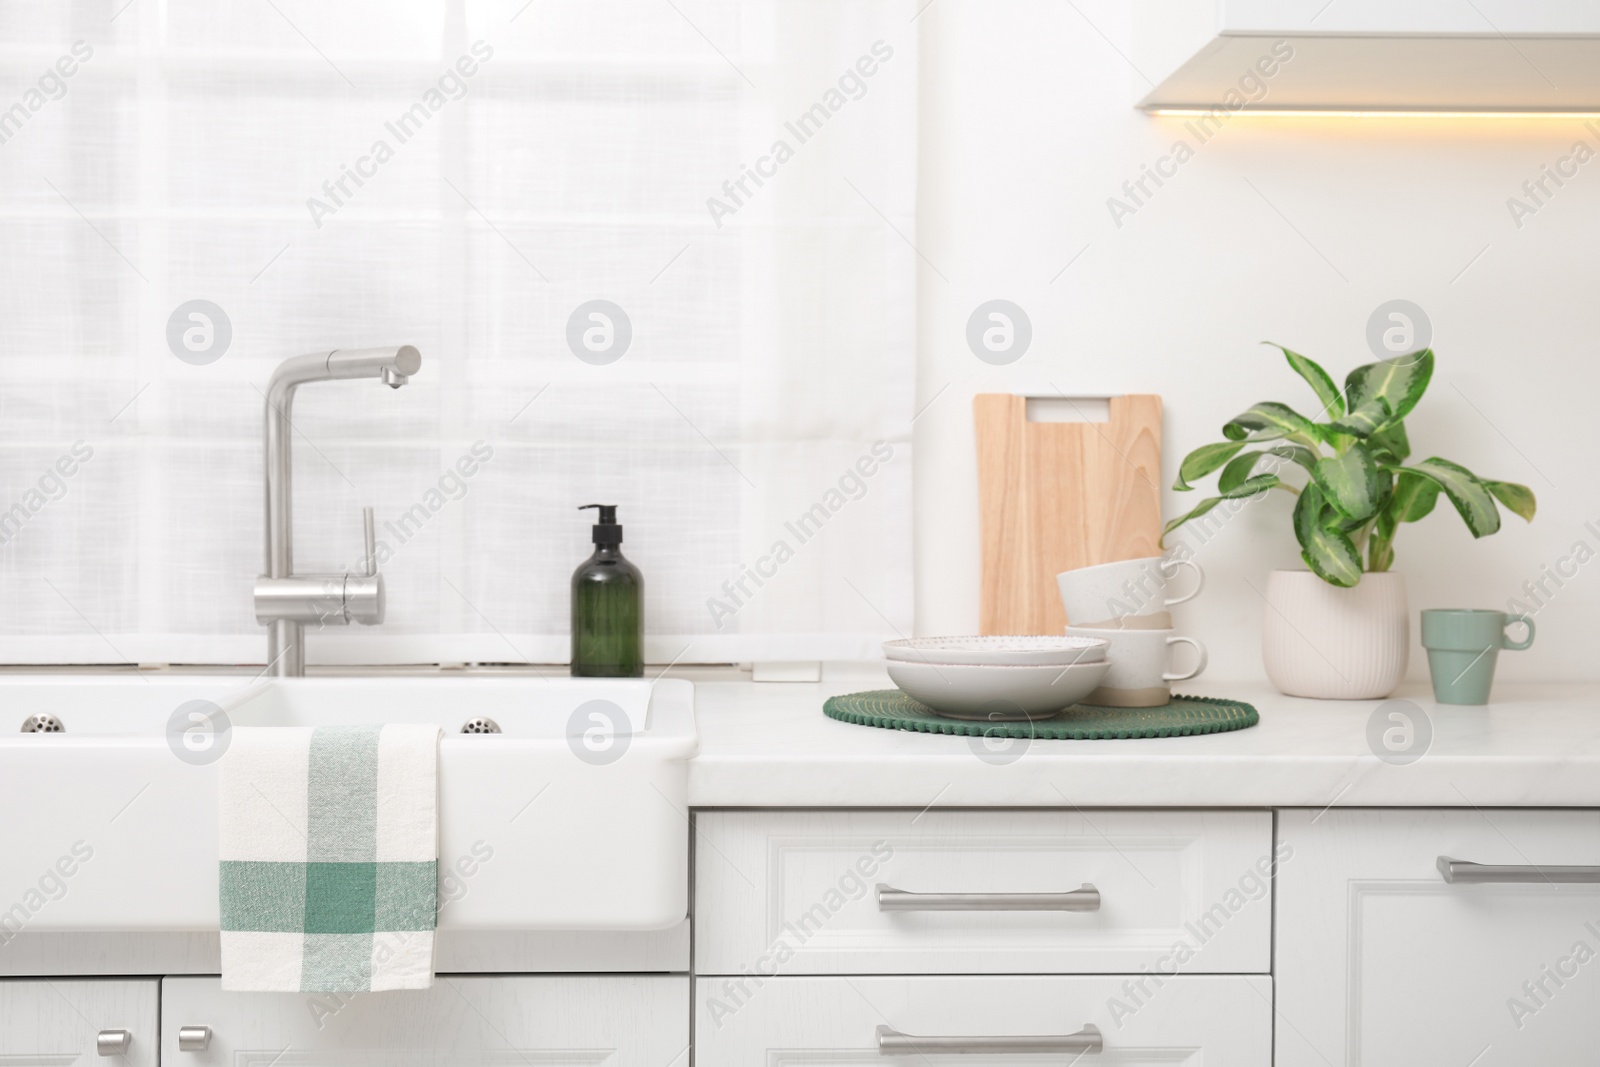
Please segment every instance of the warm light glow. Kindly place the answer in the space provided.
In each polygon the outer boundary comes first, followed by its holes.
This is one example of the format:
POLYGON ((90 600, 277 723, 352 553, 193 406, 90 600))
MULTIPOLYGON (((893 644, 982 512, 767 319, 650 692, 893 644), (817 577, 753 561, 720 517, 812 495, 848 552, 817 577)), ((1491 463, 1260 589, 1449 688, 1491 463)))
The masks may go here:
POLYGON ((1261 116, 1301 117, 1438 119, 1443 118, 1496 119, 1587 119, 1600 118, 1600 111, 1474 111, 1452 110, 1401 110, 1381 109, 1373 110, 1258 108, 1247 107, 1236 110, 1220 107, 1213 109, 1194 107, 1171 108, 1159 107, 1146 109, 1150 115, 1191 117, 1220 114, 1232 117, 1247 114, 1261 116))

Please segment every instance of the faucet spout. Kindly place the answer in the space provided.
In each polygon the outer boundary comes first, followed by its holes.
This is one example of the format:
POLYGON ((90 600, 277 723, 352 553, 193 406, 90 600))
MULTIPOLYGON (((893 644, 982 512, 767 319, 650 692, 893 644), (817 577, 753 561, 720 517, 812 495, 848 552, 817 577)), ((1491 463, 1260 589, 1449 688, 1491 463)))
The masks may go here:
POLYGON ((268 626, 268 673, 277 676, 301 676, 304 672, 304 623, 382 622, 382 578, 374 573, 360 577, 376 586, 358 598, 367 609, 352 609, 349 580, 339 575, 297 577, 293 574, 291 463, 292 404, 296 388, 309 382, 374 377, 393 388, 402 387, 421 367, 421 354, 415 346, 405 346, 339 350, 289 358, 275 369, 265 395, 265 566, 255 596, 257 619, 268 626))
POLYGON ((419 350, 413 346, 405 346, 342 350, 335 350, 326 357, 327 378, 342 379, 377 377, 392 385, 392 377, 400 377, 400 384, 420 370, 421 358, 419 350))

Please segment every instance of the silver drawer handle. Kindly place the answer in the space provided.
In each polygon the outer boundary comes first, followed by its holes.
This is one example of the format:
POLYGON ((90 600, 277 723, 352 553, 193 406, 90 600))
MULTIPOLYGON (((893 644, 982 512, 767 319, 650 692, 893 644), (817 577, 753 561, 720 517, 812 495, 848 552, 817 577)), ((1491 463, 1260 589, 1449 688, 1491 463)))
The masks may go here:
POLYGON ((917 1036, 901 1033, 887 1026, 878 1026, 876 1030, 879 1051, 881 1055, 942 1053, 952 1054, 1101 1053, 1104 1047, 1103 1037, 1099 1029, 1091 1023, 1075 1034, 1052 1036, 917 1036))
POLYGON ((1436 864, 1445 882, 1451 884, 1516 883, 1600 884, 1600 866, 1489 865, 1439 856, 1436 864))
POLYGON ((126 1029, 104 1029, 97 1032, 96 1043, 96 1050, 99 1056, 104 1057, 117 1056, 125 1054, 129 1051, 132 1041, 132 1033, 126 1029))
POLYGON ((1086 882, 1080 889, 1057 893, 919 893, 900 890, 879 882, 875 888, 879 911, 1057 911, 1090 912, 1100 910, 1100 895, 1095 886, 1086 882))
POLYGON ((209 1026, 199 1025, 180 1026, 178 1033, 178 1046, 180 1051, 207 1051, 213 1033, 209 1026))

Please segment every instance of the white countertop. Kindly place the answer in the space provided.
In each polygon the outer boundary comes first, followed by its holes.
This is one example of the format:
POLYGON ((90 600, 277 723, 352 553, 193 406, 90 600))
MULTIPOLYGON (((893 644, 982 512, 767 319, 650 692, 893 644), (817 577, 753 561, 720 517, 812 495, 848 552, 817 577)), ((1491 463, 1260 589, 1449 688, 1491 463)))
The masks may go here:
POLYGON ((1283 697, 1264 682, 1185 682, 1182 692, 1247 700, 1262 714, 1258 726, 1228 733, 1190 737, 1094 741, 1032 741, 1021 750, 991 752, 987 761, 973 750, 983 739, 871 728, 827 719, 821 705, 831 695, 893 686, 880 668, 831 666, 822 683, 806 684, 696 679, 701 748, 691 767, 689 801, 694 807, 1049 806, 1106 807, 1394 807, 1600 807, 1600 684, 1499 684, 1488 707, 1437 706, 1425 684, 1407 684, 1390 699, 1410 701, 1424 712, 1433 734, 1424 756, 1404 766, 1383 762, 1368 745, 1368 722, 1382 701, 1320 701, 1283 697))

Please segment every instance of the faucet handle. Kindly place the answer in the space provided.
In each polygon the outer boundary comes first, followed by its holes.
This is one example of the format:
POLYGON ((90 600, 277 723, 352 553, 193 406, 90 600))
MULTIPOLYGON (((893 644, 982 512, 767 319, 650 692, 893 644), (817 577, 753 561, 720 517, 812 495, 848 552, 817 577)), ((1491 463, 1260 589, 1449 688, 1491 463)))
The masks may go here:
POLYGON ((368 506, 363 508, 364 546, 365 554, 361 573, 343 575, 341 621, 372 625, 382 623, 385 613, 384 578, 379 574, 376 547, 374 508, 368 506))
POLYGON ((378 572, 378 564, 376 558, 376 545, 374 511, 373 506, 364 506, 363 511, 365 559, 365 566, 362 574, 367 577, 375 577, 378 572))

